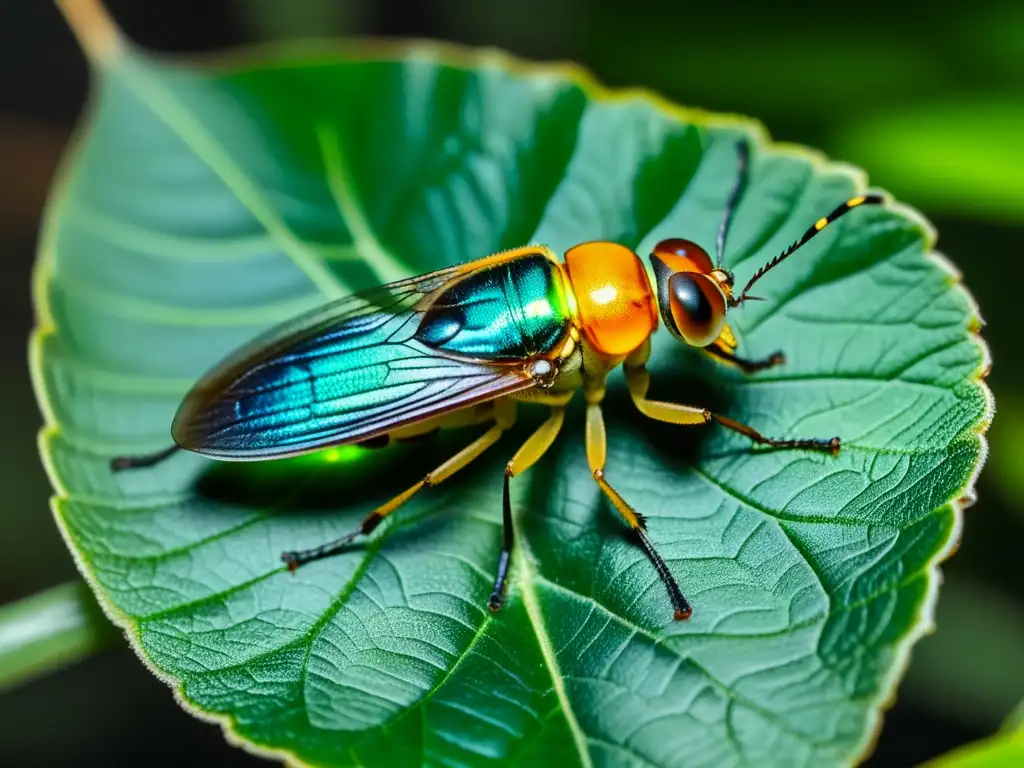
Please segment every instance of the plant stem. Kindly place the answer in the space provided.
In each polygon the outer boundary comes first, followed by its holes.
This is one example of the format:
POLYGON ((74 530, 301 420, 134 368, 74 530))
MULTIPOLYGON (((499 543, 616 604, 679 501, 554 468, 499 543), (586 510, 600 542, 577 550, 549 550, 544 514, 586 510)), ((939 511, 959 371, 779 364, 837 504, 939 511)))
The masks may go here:
POLYGON ((86 585, 80 582, 69 582, 5 606, 0 606, 0 691, 7 690, 34 677, 59 669, 109 645, 119 634, 102 613, 86 585))
POLYGON ((89 59, 100 60, 111 58, 121 47, 122 43, 120 32, 101 0, 55 0, 58 6, 89 59))

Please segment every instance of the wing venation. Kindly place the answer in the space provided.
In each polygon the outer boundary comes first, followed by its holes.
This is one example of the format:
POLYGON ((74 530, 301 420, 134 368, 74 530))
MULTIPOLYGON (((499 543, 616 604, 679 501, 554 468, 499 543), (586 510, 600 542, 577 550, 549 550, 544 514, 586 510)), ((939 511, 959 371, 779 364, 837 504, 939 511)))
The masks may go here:
POLYGON ((236 352, 200 380, 185 399, 171 429, 176 442, 190 450, 224 459, 244 460, 277 458, 368 438, 452 410, 534 387, 525 365, 479 361, 436 350, 414 338, 428 296, 460 270, 452 268, 362 292, 324 306, 267 332, 236 352))

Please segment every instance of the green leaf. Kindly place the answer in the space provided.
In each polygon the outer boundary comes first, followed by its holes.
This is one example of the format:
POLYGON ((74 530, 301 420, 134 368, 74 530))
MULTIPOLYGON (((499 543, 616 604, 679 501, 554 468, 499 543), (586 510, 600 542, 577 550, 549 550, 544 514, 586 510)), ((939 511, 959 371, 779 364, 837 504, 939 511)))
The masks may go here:
POLYGON ((111 457, 164 447, 175 408, 195 377, 251 335, 329 296, 534 241, 562 250, 585 239, 614 239, 645 252, 670 233, 711 245, 735 172, 735 138, 755 139, 751 183, 729 239, 726 261, 742 281, 817 218, 864 186, 860 174, 804 151, 770 145, 755 124, 672 107, 643 92, 607 92, 574 69, 527 66, 500 55, 423 46, 294 48, 202 67, 156 60, 126 45, 87 0, 68 1, 66 9, 96 67, 91 115, 52 195, 37 272, 39 326, 32 343, 33 371, 47 422, 42 451, 57 492, 56 517, 85 576, 146 661, 198 716, 216 719, 246 747, 321 765, 474 765, 496 760, 584 765, 825 765, 851 762, 869 746, 914 641, 929 628, 941 561, 960 530, 959 506, 982 463, 992 401, 981 379, 988 362, 974 305, 948 263, 930 252, 933 234, 918 216, 896 205, 852 212, 757 286, 768 298, 733 313, 742 352, 755 357, 785 349, 787 366, 748 379, 711 366, 660 331, 655 339, 653 396, 714 405, 770 434, 844 437, 840 456, 758 450, 719 429, 656 428, 641 421, 616 374, 608 383, 609 479, 649 520, 649 531, 695 605, 691 621, 674 623, 664 588, 592 481, 585 457, 579 401, 551 453, 512 485, 517 538, 508 602, 497 615, 485 608, 500 544, 500 500, 503 465, 543 414, 524 406, 521 423, 473 467, 410 501, 364 545, 288 574, 278 554, 337 536, 470 438, 472 429, 376 452, 353 448, 263 464, 214 463, 185 453, 156 468, 111 475, 111 457))
POLYGON ((1024 763, 1024 730, 1011 734, 995 736, 958 749, 925 764, 924 768, 1016 768, 1024 763))
POLYGON ((1002 726, 1001 731, 1005 733, 1009 733, 1019 731, 1024 731, 1024 700, 1022 700, 1006 718, 1002 726))
POLYGON ((1021 720, 1021 712, 1024 712, 1024 701, 1008 718, 1006 728, 998 734, 959 748, 926 763, 922 768, 1015 768, 1024 763, 1024 724, 1021 720))

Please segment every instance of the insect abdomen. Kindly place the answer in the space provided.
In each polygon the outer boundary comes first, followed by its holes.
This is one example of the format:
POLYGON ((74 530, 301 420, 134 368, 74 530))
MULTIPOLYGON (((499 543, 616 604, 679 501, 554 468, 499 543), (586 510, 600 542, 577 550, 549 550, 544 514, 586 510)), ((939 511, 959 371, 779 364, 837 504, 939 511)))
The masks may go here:
POLYGON ((469 275, 441 294, 426 312, 416 333, 416 340, 434 348, 485 360, 520 360, 550 353, 564 337, 571 319, 561 267, 539 252, 502 263, 469 275))

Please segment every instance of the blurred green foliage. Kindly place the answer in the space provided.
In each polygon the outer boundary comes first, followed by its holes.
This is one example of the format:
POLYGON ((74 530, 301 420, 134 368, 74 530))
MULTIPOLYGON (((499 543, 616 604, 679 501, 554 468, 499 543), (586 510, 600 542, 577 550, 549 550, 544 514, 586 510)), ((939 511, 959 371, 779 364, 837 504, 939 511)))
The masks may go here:
POLYGON ((884 24, 878 21, 876 2, 843 7, 841 21, 832 14, 823 19, 821 6, 800 2, 781 10, 774 5, 744 13, 737 26, 724 30, 720 4, 704 11, 688 9, 686 29, 701 31, 680 35, 680 25, 665 22, 657 11, 631 13, 621 6, 604 14, 600 29, 613 35, 592 48, 594 65, 617 81, 630 80, 646 83, 686 103, 756 114, 778 135, 780 126, 815 133, 815 144, 831 155, 870 169, 872 180, 930 212, 1009 222, 1024 221, 1024 102, 1019 98, 1024 81, 1024 7, 1011 2, 944 8, 928 16, 915 13, 912 5, 886 9, 884 24))
POLYGON ((111 642, 118 632, 105 618, 87 586, 79 581, 72 581, 10 604, 0 606, 0 693, 36 675, 54 671, 97 651, 111 642))
POLYGON ((1024 724, 1018 719, 1024 707, 1023 702, 1000 733, 988 738, 963 746, 927 763, 923 768, 1018 768, 1024 764, 1024 724))
POLYGON ((895 195, 936 212, 1012 222, 1024 222, 1024 101, 1005 97, 977 99, 965 96, 872 116, 844 125, 835 132, 834 140, 837 154, 872 170, 872 177, 889 180, 888 186, 895 195))

